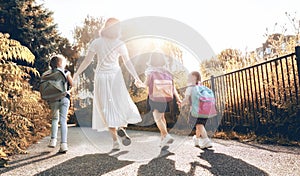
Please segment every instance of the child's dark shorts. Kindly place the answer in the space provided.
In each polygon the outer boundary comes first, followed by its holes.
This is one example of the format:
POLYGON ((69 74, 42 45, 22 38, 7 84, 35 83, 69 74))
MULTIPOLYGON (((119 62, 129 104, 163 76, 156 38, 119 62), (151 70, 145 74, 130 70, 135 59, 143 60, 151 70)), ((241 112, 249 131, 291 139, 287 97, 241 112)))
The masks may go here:
POLYGON ((190 113, 188 121, 190 126, 193 128, 198 124, 201 124, 205 126, 206 122, 207 122, 207 118, 203 118, 193 117, 190 113))
POLYGON ((147 111, 149 111, 153 112, 155 109, 161 113, 171 112, 170 111, 169 103, 167 102, 158 102, 152 101, 148 96, 147 101, 147 111))

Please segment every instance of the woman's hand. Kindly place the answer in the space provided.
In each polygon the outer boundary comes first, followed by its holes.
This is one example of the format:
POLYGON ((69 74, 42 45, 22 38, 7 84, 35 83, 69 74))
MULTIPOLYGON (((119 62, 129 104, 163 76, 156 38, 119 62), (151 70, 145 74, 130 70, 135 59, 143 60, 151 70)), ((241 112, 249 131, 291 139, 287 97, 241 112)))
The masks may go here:
POLYGON ((145 88, 146 87, 144 83, 139 79, 135 80, 134 84, 139 88, 145 88))
POLYGON ((183 107, 182 106, 182 102, 179 98, 179 100, 176 101, 178 102, 176 102, 179 108, 183 107))

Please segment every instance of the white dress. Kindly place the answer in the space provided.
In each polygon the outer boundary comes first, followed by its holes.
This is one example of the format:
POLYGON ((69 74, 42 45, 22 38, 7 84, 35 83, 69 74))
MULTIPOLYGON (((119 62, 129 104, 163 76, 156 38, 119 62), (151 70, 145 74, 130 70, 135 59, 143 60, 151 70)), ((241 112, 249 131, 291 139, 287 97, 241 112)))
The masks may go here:
MULTIPOLYGON (((121 69, 119 65, 119 57, 122 56, 129 60, 128 53, 126 46, 122 41, 118 40, 114 40, 103 38, 99 38, 94 40, 89 47, 89 52, 95 53, 97 56, 97 66, 95 71, 94 84, 93 112, 92 117, 92 128, 101 131, 108 130, 108 127, 116 128, 119 127, 125 127, 129 124, 139 123, 142 120, 138 109, 131 98, 126 87, 121 69)), ((127 71, 133 73, 132 69, 127 71)))

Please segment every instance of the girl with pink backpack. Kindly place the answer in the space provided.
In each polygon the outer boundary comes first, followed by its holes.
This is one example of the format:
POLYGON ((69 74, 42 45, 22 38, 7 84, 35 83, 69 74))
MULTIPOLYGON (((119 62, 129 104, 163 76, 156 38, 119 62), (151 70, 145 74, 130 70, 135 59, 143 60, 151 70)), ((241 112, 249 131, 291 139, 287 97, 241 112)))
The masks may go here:
POLYGON ((167 63, 166 56, 160 51, 151 54, 150 59, 148 63, 148 67, 145 72, 146 78, 144 85, 148 87, 149 94, 148 98, 150 109, 153 114, 154 119, 158 128, 159 128, 161 135, 161 142, 160 147, 163 148, 167 146, 172 143, 173 143, 174 139, 167 131, 167 126, 165 116, 165 112, 169 112, 169 102, 172 101, 174 96, 179 104, 181 101, 179 95, 174 85, 173 76, 167 69, 167 63))

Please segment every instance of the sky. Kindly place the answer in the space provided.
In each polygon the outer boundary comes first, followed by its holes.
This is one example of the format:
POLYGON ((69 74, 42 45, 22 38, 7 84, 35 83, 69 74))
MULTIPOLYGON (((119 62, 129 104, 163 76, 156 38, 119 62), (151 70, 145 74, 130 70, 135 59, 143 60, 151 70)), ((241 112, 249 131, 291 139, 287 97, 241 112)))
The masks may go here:
MULTIPOLYGON (((76 26, 81 26, 85 17, 88 15, 95 17, 115 17, 121 20, 125 20, 136 17, 147 16, 158 16, 171 18, 186 24, 194 29, 205 38, 215 53, 218 53, 227 48, 233 48, 241 50, 242 52, 251 51, 259 47, 267 39, 262 36, 266 33, 266 28, 269 28, 269 33, 280 31, 280 26, 286 24, 288 29, 293 29, 285 13, 286 12, 294 14, 296 11, 296 16, 299 21, 300 17, 300 0, 210 0, 208 1, 194 0, 110 0, 37 0, 43 3, 45 7, 54 12, 54 21, 58 24, 58 28, 62 35, 68 38, 72 41, 72 32, 76 26), (274 30, 275 23, 280 24, 274 30)), ((288 30, 286 34, 292 34, 294 30, 288 30)))

